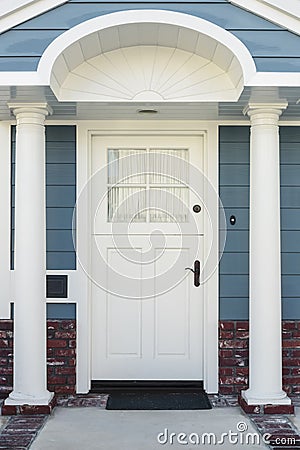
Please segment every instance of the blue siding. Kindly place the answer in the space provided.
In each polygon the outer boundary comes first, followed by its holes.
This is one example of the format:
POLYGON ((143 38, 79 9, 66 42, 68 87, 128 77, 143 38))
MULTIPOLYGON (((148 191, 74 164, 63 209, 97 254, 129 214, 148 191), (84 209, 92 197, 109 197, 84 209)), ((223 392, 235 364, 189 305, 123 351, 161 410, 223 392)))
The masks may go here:
POLYGON ((294 186, 293 185, 293 189, 292 189, 288 187, 281 187, 281 204, 286 208, 299 208, 300 191, 300 187, 294 186))
POLYGON ((220 298, 224 299, 225 298, 248 298, 249 294, 248 285, 248 275, 232 274, 228 274, 224 275, 220 275, 220 298))
POLYGON ((287 319, 300 318, 300 127, 280 127, 281 154, 281 200, 282 252, 282 286, 283 308, 283 316, 287 319))
MULTIPOLYGON (((76 269, 76 260, 73 242, 72 222, 74 207, 76 199, 76 131, 74 126, 46 126, 46 225, 47 269, 52 270, 69 270, 76 269)), ((14 257, 14 191, 15 155, 15 127, 12 127, 12 210, 11 257, 11 267, 13 270, 14 265, 13 261, 14 257)))
POLYGON ((47 269, 51 270, 76 269, 76 260, 73 239, 72 224, 73 214, 76 198, 76 128, 73 126, 46 126, 46 203, 47 207, 46 212, 47 229, 46 233, 47 251, 47 269))
POLYGON ((220 171, 219 176, 220 188, 220 197, 225 210, 227 229, 227 237, 224 252, 220 262, 220 318, 224 320, 227 319, 246 319, 248 316, 248 283, 249 277, 248 272, 249 246, 248 242, 249 234, 249 127, 225 127, 220 127, 220 152, 220 171), (235 225, 231 225, 229 219, 232 214, 236 217, 236 221, 235 225))
POLYGON ((300 209, 289 209, 285 208, 281 210, 281 229, 284 231, 299 231, 300 219, 300 209))
POLYGON ((61 185, 63 180, 65 186, 68 185, 74 185, 76 180, 75 166, 74 164, 56 163, 47 163, 46 172, 47 184, 48 186, 53 185, 61 185))
POLYGON ((243 186, 238 188, 229 186, 220 186, 220 197, 222 201, 224 207, 234 207, 232 208, 241 207, 245 207, 246 204, 247 206, 249 195, 249 186, 243 186))
POLYGON ((223 186, 248 186, 249 168, 249 164, 226 164, 224 163, 220 165, 220 184, 223 186))
POLYGON ((64 207, 65 208, 69 207, 73 208, 75 204, 76 198, 76 192, 73 186, 59 185, 61 186, 54 185, 54 186, 50 185, 46 187, 46 191, 47 205, 49 208, 53 207, 60 208, 64 207))
POLYGON ((29 30, 24 33, 17 30, 12 30, 2 33, 0 41, 0 56, 24 56, 22 55, 31 56, 40 56, 45 49, 61 32, 54 30, 46 30, 48 31, 38 35, 35 30, 29 30))
MULTIPOLYGON (((248 230, 242 230, 242 231, 238 229, 239 225, 239 218, 238 213, 236 216, 237 220, 235 225, 230 225, 230 226, 227 231, 226 242, 225 247, 225 251, 232 252, 247 252, 248 250, 248 243, 249 235, 248 230)), ((226 217, 227 221, 228 221, 228 216, 226 217)))
MULTIPOLYGON (((224 253, 220 263, 220 319, 246 319, 248 315, 248 268, 249 248, 248 240, 249 218, 249 127, 220 127, 220 197, 225 208, 228 231, 227 240, 224 253), (236 225, 231 226, 229 220, 230 215, 236 215, 236 225)), ((282 258, 282 310, 284 319, 300 319, 300 313, 300 127, 282 127, 280 129, 281 152, 280 156, 281 186, 281 236, 282 258)))
POLYGON ((71 251, 63 251, 65 252, 60 251, 54 252, 56 251, 47 251, 47 269, 50 270, 72 270, 76 268, 76 255, 74 251, 73 250, 71 251))
POLYGON ((296 164, 292 165, 282 164, 281 167, 281 185, 286 187, 288 186, 292 186, 299 187, 300 185, 300 165, 296 164))
POLYGON ((283 317, 287 320, 292 320, 300 317, 300 303, 299 299, 291 298, 287 298, 287 297, 282 299, 282 313, 283 317))
MULTIPOLYGON (((66 319, 64 320, 71 319, 76 319, 76 304, 74 303, 47 303, 46 306, 46 315, 47 319, 66 319)), ((11 307, 10 316, 13 321, 14 315, 14 303, 9 304, 11 307)))
POLYGON ((293 58, 285 57, 287 58, 281 57, 254 57, 254 61, 256 65, 258 71, 273 72, 300 72, 300 58, 298 57, 293 58))
POLYGON ((281 144, 283 147, 285 152, 287 147, 289 147, 294 144, 294 149, 298 148, 299 150, 300 134, 300 127, 282 127, 280 130, 280 136, 281 144))
POLYGON ((228 298, 224 301, 220 303, 220 316, 221 320, 233 320, 233 317, 239 320, 247 320, 248 318, 248 298, 244 297, 240 298, 228 298))
POLYGON ((39 29, 48 30, 52 28, 63 30, 68 29, 91 18, 118 11, 151 9, 169 10, 188 14, 203 18, 229 30, 251 30, 255 29, 264 30, 282 30, 282 28, 262 18, 240 8, 232 5, 227 2, 183 2, 179 3, 169 2, 135 2, 137 3, 129 2, 123 3, 101 2, 97 1, 92 3, 88 2, 69 2, 65 4, 26 22, 14 28, 16 30, 32 30, 39 29))
POLYGON ((226 253, 223 253, 222 260, 222 275, 236 275, 234 274, 243 275, 247 275, 249 271, 249 263, 248 252, 231 252, 227 251, 226 253))
POLYGON ((0 37, 0 71, 7 70, 35 70, 39 58, 49 43, 63 32, 82 22, 92 18, 114 12, 135 9, 156 9, 176 11, 202 18, 220 26, 233 33, 244 42, 253 56, 259 70, 264 71, 298 71, 300 67, 300 37, 271 22, 233 5, 225 0, 194 1, 177 3, 171 2, 101 2, 95 1, 70 1, 60 6, 23 23, 4 33, 0 37), (20 55, 20 65, 15 57, 20 55))
POLYGON ((47 229, 47 251, 50 252, 64 252, 73 251, 74 247, 73 246, 73 241, 72 230, 68 229, 63 229, 55 230, 47 229))
POLYGON ((41 57, 30 57, 26 56, 24 57, 13 57, 7 56, 9 57, 0 57, 0 71, 34 71, 37 69, 40 58, 41 57))
POLYGON ((76 319, 76 304, 74 303, 47 303, 47 319, 76 319))
POLYGON ((248 48, 254 57, 266 57, 270 56, 285 57, 300 57, 300 37, 297 35, 287 31, 264 31, 256 30, 255 32, 251 31, 233 31, 233 34, 239 38, 248 48))
POLYGON ((47 229, 49 230, 53 230, 57 229, 59 230, 63 229, 64 230, 68 230, 72 228, 72 222, 74 209, 72 208, 49 207, 47 207, 47 229))

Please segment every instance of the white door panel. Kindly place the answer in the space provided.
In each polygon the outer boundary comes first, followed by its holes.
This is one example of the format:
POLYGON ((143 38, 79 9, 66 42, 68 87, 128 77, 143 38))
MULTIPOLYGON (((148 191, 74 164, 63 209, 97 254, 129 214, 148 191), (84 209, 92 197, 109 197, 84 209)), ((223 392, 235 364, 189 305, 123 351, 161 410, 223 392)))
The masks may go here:
MULTIPOLYGON (((183 217, 184 222, 172 221, 161 210, 163 193, 168 183, 167 169, 159 169, 159 152, 151 162, 150 151, 162 149, 185 149, 188 153, 188 161, 201 169, 203 157, 203 143, 201 139, 182 136, 176 137, 123 136, 119 137, 95 137, 93 141, 92 158, 92 172, 100 174, 92 184, 92 207, 94 214, 91 240, 92 244, 92 379, 171 379, 203 379, 203 286, 194 287, 194 274, 185 268, 193 266, 196 258, 203 267, 203 219, 204 207, 200 213, 192 213, 193 203, 201 204, 196 192, 192 192, 190 178, 186 180, 187 192, 184 202, 188 215, 181 205, 170 205, 173 216, 183 217), (137 221, 126 222, 131 206, 127 204, 125 209, 111 221, 108 202, 108 180, 113 174, 105 168, 110 149, 128 152, 131 148, 144 149, 148 158, 141 170, 147 172, 147 164, 158 164, 154 172, 149 172, 143 180, 144 173, 137 175, 139 167, 135 170, 135 187, 146 187, 145 205, 140 195, 134 202, 143 210, 137 221), (161 190, 162 194, 157 190, 156 197, 160 207, 156 210, 149 196, 155 183, 161 190)), ((184 169, 175 157, 175 163, 166 162, 173 172, 184 169)), ((116 204, 125 197, 128 204, 128 196, 116 193, 116 204)), ((129 178, 132 167, 119 167, 129 178)), ((176 181, 176 189, 184 189, 184 183, 176 181)), ((202 180, 200 176, 197 181, 200 192, 202 180)), ((120 189, 127 189, 122 183, 120 189)), ((189 170, 188 177, 193 175, 189 170)))

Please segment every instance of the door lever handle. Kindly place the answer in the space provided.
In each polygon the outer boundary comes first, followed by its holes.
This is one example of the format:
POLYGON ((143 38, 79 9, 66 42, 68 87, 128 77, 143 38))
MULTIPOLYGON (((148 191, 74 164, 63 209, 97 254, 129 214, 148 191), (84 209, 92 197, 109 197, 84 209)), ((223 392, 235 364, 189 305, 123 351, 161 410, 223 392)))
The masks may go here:
POLYGON ((186 266, 185 270, 189 270, 194 273, 194 285, 195 287, 199 287, 200 285, 200 262, 199 260, 195 260, 194 265, 194 269, 187 267, 186 266))

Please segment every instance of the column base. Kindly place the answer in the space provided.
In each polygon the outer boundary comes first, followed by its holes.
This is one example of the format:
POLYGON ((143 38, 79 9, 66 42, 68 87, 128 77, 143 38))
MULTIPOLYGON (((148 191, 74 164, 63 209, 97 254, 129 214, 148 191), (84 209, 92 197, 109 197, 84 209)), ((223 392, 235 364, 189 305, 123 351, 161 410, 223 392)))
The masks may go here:
POLYGON ((32 415, 41 414, 51 414, 52 410, 56 405, 56 399, 53 393, 49 392, 47 398, 36 399, 20 398, 13 398, 15 397, 13 393, 9 394, 12 395, 6 399, 1 409, 1 415, 24 415, 28 414, 32 415))
POLYGON ((294 414, 294 406, 291 402, 290 398, 286 396, 286 398, 278 400, 272 401, 267 400, 267 399, 263 402, 257 399, 258 401, 257 403, 253 403, 254 399, 247 399, 246 391, 242 391, 238 398, 238 402, 243 411, 247 414, 294 414))

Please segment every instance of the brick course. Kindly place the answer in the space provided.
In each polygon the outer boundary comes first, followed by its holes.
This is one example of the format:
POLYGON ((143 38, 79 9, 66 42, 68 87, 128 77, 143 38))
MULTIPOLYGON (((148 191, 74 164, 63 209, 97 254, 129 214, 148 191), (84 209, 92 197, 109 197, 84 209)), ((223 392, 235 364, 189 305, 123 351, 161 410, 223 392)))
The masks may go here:
MULTIPOLYGON (((249 346, 249 325, 248 321, 220 321, 219 328, 219 392, 223 394, 237 394, 243 389, 248 388, 249 346), (227 333, 230 331, 230 340, 227 333)), ((289 394, 300 394, 300 321, 282 321, 282 344, 283 366, 283 389, 289 394)))
MULTIPOLYGON (((47 362, 48 384, 48 389, 52 392, 63 394, 74 394, 76 391, 76 320, 47 320, 47 362)), ((5 396, 12 390, 13 382, 13 320, 0 320, 0 396, 5 396)))
MULTIPOLYGON (((219 329, 219 392, 223 394, 237 394, 248 387, 249 329, 248 321, 221 321, 219 329)), ((59 394, 74 394, 76 390, 76 320, 47 320, 47 327, 48 338, 47 345, 47 357, 48 389, 59 394)), ((300 321, 283 321, 282 326, 283 352, 283 388, 289 394, 300 394, 300 321)), ((12 390, 13 380, 13 320, 0 320, 0 396, 5 396, 12 390)))
POLYGON ((72 394, 76 392, 76 324, 75 320, 47 320, 47 330, 48 334, 47 349, 48 356, 47 360, 48 380, 48 388, 50 391, 62 394, 68 393, 72 394))
POLYGON ((300 321, 283 321, 282 328, 283 338, 282 342, 283 348, 283 389, 289 394, 300 394, 300 335, 299 331, 300 327, 300 321))
POLYGON ((0 384, 0 396, 5 396, 12 390, 13 378, 13 320, 0 320, 0 384))

